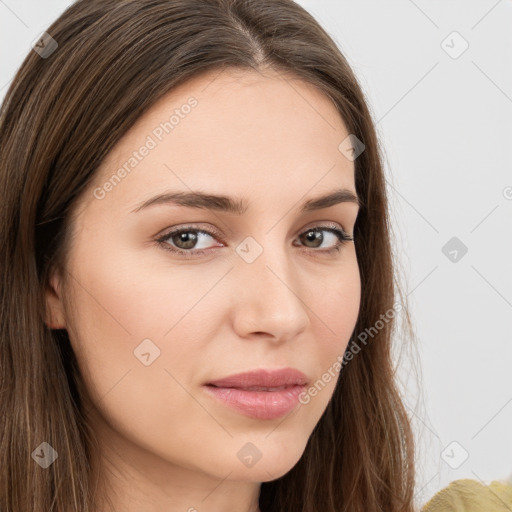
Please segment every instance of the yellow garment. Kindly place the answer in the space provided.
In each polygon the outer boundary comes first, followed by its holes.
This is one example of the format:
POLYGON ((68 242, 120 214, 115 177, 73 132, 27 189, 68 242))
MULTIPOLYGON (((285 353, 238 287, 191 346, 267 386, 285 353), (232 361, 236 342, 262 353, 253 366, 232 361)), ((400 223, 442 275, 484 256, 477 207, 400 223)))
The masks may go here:
POLYGON ((469 479, 461 479, 452 482, 446 487, 433 496, 421 510, 421 512, 512 512, 512 485, 498 481, 494 481, 489 485, 484 485, 475 480, 469 479))

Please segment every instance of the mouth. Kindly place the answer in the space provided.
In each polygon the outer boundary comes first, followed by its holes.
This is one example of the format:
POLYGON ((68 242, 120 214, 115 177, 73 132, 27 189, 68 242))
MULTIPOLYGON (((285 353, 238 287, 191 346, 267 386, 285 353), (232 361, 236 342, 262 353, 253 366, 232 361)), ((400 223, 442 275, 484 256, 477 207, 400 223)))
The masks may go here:
POLYGON ((276 370, 257 370, 231 376, 204 384, 203 387, 208 395, 213 398, 219 403, 244 416, 260 420, 270 420, 279 418, 293 411, 299 404, 299 395, 305 391, 308 380, 305 374, 294 369, 276 370))

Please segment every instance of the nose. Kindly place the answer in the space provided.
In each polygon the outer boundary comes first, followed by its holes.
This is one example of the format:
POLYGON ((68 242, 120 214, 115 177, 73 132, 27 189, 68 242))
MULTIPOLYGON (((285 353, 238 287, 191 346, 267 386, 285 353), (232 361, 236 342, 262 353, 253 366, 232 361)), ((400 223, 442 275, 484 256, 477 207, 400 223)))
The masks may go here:
POLYGON ((234 283, 233 324, 237 334, 243 338, 251 337, 255 335, 268 337, 277 342, 282 342, 295 338, 308 327, 310 319, 308 314, 310 310, 307 304, 307 291, 304 287, 304 281, 301 277, 299 269, 291 265, 290 255, 284 247, 277 248, 277 242, 272 249, 265 247, 262 252, 251 264, 242 258, 236 263, 232 278, 234 283))

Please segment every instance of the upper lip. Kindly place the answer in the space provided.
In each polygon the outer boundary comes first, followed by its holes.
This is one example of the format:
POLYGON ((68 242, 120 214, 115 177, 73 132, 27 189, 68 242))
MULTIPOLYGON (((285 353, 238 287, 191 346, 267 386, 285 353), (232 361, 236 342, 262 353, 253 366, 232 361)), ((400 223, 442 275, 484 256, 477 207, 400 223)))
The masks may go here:
POLYGON ((258 369, 247 372, 235 374, 224 378, 208 382, 207 385, 213 385, 219 387, 246 388, 254 386, 273 388, 273 387, 292 386, 299 385, 304 386, 308 381, 307 376, 298 370, 293 368, 285 368, 276 370, 268 369, 258 369))

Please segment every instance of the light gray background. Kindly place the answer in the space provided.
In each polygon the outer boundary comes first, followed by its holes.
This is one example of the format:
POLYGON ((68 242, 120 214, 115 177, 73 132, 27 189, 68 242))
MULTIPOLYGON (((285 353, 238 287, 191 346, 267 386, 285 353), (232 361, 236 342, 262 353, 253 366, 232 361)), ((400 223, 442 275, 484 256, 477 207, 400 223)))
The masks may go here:
MULTIPOLYGON (((512 474, 512 228, 512 0, 430 0, 299 0, 334 38, 358 75, 369 101, 386 154, 386 168, 397 250, 401 257, 406 279, 406 289, 416 328, 422 373, 420 407, 413 383, 406 382, 405 365, 402 370, 405 397, 418 438, 417 499, 419 504, 453 480, 468 477, 486 483, 512 474), (456 246, 441 250, 453 236, 469 250, 464 256, 456 246), (467 43, 467 50, 458 55, 467 43)), ((36 38, 71 2, 64 0, 0 0, 0 99, 4 96, 12 77, 36 38)))

